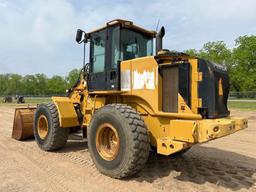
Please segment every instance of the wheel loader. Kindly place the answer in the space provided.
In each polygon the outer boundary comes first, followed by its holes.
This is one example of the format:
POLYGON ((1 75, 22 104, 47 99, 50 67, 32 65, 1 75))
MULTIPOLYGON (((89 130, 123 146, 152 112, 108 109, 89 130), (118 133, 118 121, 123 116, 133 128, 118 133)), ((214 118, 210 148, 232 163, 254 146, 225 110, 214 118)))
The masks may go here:
POLYGON ((229 91, 229 80, 227 72, 224 66, 199 58, 194 57, 183 53, 171 51, 162 48, 165 31, 164 26, 158 32, 145 29, 134 24, 130 21, 118 19, 109 22, 103 27, 87 33, 82 30, 77 29, 76 41, 80 44, 89 45, 89 62, 83 66, 79 80, 68 92, 66 97, 52 97, 50 103, 42 103, 35 107, 16 109, 13 131, 13 138, 20 140, 33 136, 40 149, 47 151, 53 151, 64 147, 68 139, 70 129, 81 128, 88 142, 88 146, 91 157, 97 168, 100 172, 114 178, 122 178, 130 176, 141 170, 147 161, 150 151, 153 147, 158 154, 167 155, 185 152, 195 144, 202 143, 232 134, 248 126, 247 118, 240 117, 232 117, 227 107, 227 102, 229 91))

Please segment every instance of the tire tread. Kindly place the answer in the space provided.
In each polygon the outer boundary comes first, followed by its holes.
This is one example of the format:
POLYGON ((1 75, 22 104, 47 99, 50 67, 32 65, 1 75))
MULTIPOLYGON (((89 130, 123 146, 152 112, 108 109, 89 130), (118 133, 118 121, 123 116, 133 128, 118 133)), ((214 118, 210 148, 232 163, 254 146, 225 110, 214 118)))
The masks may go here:
MULTIPOLYGON (((131 129, 127 130, 131 136, 132 140, 131 145, 130 155, 128 158, 128 163, 122 169, 119 174, 112 175, 110 174, 111 177, 121 179, 119 178, 124 178, 133 175, 142 169, 145 165, 148 159, 150 147, 150 142, 148 130, 143 120, 139 114, 130 106, 123 104, 109 104, 103 107, 104 108, 113 108, 117 110, 121 115, 128 123, 130 128, 131 129)), ((101 110, 100 108, 97 112, 101 110)))
MULTIPOLYGON (((48 136, 51 137, 47 139, 49 139, 49 143, 41 145, 39 145, 39 147, 46 151, 52 151, 57 150, 61 148, 66 144, 69 134, 69 129, 67 128, 60 128, 59 117, 58 113, 57 108, 54 103, 50 102, 52 103, 43 104, 41 105, 45 105, 48 109, 52 118, 52 122, 49 123, 52 123, 52 130, 51 135, 48 136)), ((41 106, 40 104, 39 107, 41 106)))

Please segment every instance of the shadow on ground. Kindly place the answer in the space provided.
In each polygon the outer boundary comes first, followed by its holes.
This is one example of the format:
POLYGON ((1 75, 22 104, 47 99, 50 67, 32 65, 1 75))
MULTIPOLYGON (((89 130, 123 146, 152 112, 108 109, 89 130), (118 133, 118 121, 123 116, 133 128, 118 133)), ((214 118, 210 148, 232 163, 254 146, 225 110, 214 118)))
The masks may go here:
MULTIPOLYGON (((144 182, 145 181, 151 183, 162 178, 166 179, 162 182, 158 183, 158 185, 165 185, 167 180, 175 179, 174 180, 191 182, 195 184, 203 184, 207 182, 233 190, 245 189, 249 189, 255 185, 256 181, 256 168, 250 168, 243 166, 245 164, 239 164, 241 159, 247 162, 256 162, 256 159, 255 159, 236 153, 208 147, 196 146, 198 150, 203 150, 205 154, 208 153, 214 153, 220 155, 220 154, 232 157, 232 162, 226 160, 222 160, 216 156, 216 158, 212 158, 199 156, 194 155, 193 152, 188 152, 185 155, 173 158, 154 154, 150 155, 148 162, 146 166, 142 172, 137 174, 136 180, 140 182, 144 182)), ((132 180, 133 178, 128 179, 132 180)))
MULTIPOLYGON (((187 152, 185 155, 175 156, 166 156, 158 155, 154 153, 150 154, 149 159, 144 169, 136 175, 124 180, 125 181, 131 181, 155 183, 162 189, 166 186, 176 183, 177 181, 182 182, 190 182, 196 185, 202 185, 208 182, 217 187, 220 186, 236 191, 237 190, 244 189, 248 190, 255 186, 256 182, 256 167, 248 166, 247 162, 254 162, 256 166, 256 159, 245 156, 237 153, 210 147, 206 147, 197 145, 192 150, 187 152), (227 159, 233 159, 231 161, 227 159)), ((88 152, 87 141, 80 138, 82 137, 71 134, 65 147, 55 152, 60 153, 70 153, 78 151, 84 151, 88 152)), ((31 143, 31 140, 27 141, 31 143)))
POLYGON ((82 136, 74 134, 70 134, 69 137, 68 141, 65 146, 61 149, 56 152, 61 153, 74 152, 79 151, 86 150, 88 149, 87 142, 85 139, 82 139, 82 136))

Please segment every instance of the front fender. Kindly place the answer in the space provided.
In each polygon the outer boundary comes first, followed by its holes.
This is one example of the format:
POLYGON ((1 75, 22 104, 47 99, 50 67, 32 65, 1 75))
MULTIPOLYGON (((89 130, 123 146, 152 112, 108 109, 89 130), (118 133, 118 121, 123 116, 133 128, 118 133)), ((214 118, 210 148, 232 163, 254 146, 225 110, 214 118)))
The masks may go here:
POLYGON ((52 97, 52 99, 57 108, 59 117, 60 127, 65 128, 74 127, 79 126, 78 117, 74 107, 74 105, 70 98, 66 97, 52 97))

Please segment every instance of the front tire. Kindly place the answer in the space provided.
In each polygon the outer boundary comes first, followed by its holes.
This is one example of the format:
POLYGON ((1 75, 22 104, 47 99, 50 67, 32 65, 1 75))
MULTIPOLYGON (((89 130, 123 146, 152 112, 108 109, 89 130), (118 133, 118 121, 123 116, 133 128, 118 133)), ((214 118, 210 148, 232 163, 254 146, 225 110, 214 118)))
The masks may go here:
POLYGON ((69 128, 61 128, 59 122, 59 118, 57 109, 54 103, 49 103, 47 104, 41 104, 37 107, 34 118, 34 123, 33 130, 35 139, 37 143, 40 148, 46 151, 51 151, 56 150, 61 148, 66 144, 69 134, 69 128))
POLYGON ((91 121, 88 131, 88 147, 93 161, 100 172, 114 178, 122 178, 130 176, 136 173, 142 169, 147 161, 149 154, 150 144, 148 131, 144 122, 138 113, 129 106, 121 104, 111 104, 103 107, 96 112, 91 121))

